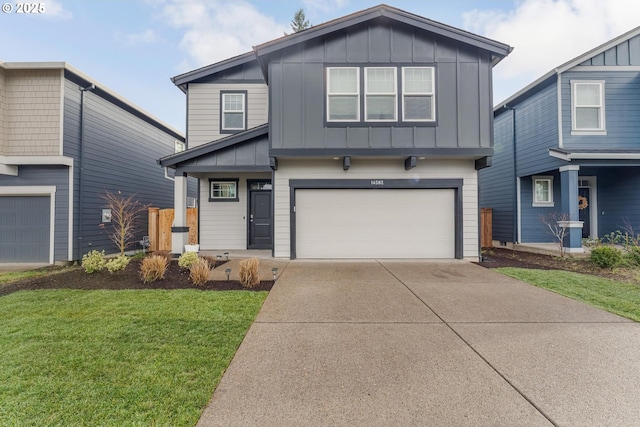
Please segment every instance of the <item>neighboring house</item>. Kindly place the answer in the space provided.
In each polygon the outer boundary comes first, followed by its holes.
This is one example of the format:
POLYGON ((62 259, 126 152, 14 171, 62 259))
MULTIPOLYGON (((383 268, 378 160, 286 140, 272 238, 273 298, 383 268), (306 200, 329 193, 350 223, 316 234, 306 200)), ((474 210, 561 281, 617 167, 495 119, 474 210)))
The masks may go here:
MULTIPOLYGON (((274 257, 299 258, 479 258, 477 173, 492 155, 492 67, 511 51, 509 46, 382 4, 257 46, 250 52, 173 78, 174 83, 187 94, 187 151, 160 159, 161 165, 176 169, 175 198, 182 207, 187 175, 200 179, 200 244, 202 249, 271 249, 274 257)), ((176 206, 176 226, 173 230, 173 252, 182 253, 187 231, 184 210, 176 206)))
POLYGON ((640 89, 640 26, 556 68, 494 108, 495 153, 491 167, 480 171, 480 207, 493 208, 493 240, 502 244, 555 242, 554 238, 546 232, 540 219, 542 215, 565 215, 568 234, 565 245, 569 252, 582 252, 582 238, 598 238, 623 227, 627 221, 640 230, 640 89))
MULTIPOLYGON (((0 63, 0 262, 62 262, 78 260, 91 249, 104 250, 108 253, 118 251, 105 234, 107 229, 100 227, 105 203, 101 198, 106 190, 126 195, 135 194, 141 203, 162 207, 173 207, 173 178, 157 165, 157 158, 174 152, 184 146, 183 135, 65 63, 0 63)), ((140 217, 138 239, 147 234, 146 215, 140 217)))

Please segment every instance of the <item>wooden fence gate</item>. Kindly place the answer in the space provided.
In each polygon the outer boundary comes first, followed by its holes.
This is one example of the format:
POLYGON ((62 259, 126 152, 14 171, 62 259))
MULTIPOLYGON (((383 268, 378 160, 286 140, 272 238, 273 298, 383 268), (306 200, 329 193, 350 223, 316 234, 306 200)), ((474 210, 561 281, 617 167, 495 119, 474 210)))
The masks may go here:
MULTIPOLYGON (((174 218, 174 209, 169 209, 149 208, 148 213, 149 217, 148 224, 148 233, 150 242, 149 251, 151 252, 160 250, 165 251, 171 251, 172 247, 171 230, 174 218)), ((189 228, 189 244, 198 244, 198 208, 187 208, 187 225, 189 228)))
POLYGON ((492 208, 480 208, 481 238, 481 247, 492 247, 492 208))

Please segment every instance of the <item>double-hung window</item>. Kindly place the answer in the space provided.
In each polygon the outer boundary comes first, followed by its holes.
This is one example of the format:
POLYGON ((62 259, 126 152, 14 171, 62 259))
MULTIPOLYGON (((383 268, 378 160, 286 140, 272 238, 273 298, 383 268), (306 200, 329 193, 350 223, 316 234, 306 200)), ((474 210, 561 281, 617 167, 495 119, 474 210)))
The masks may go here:
POLYGON ((246 92, 231 92, 227 93, 223 92, 221 95, 221 131, 234 132, 244 130, 246 129, 246 92))
POLYGON ((327 69, 327 120, 331 122, 351 122, 360 120, 359 68, 355 67, 331 67, 327 69))
POLYGON ((604 81, 571 81, 572 97, 572 132, 576 134, 602 134, 606 133, 605 122, 604 93, 604 81))
POLYGON ((397 90, 396 73, 397 69, 394 67, 365 68, 365 121, 397 121, 397 90))
POLYGON ((435 121, 435 98, 434 67, 402 67, 402 94, 403 98, 402 103, 402 120, 407 121, 426 122, 435 121))
POLYGON ((534 176, 533 179, 533 207, 554 207, 553 192, 553 176, 534 176))

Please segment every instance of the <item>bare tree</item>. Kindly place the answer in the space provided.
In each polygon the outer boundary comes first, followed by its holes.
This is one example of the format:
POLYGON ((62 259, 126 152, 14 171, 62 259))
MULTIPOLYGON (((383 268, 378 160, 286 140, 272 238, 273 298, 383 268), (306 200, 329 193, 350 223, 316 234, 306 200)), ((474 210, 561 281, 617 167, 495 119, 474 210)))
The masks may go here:
POLYGON ((565 254, 564 239, 567 234, 568 224, 570 221, 570 217, 569 213, 553 212, 549 214, 539 215, 539 219, 543 224, 546 232, 553 236, 560 249, 560 256, 564 258, 565 254))
MULTIPOLYGON (((124 255, 126 248, 129 247, 134 239, 136 230, 136 221, 139 214, 148 209, 148 205, 144 205, 135 199, 135 194, 125 197, 119 190, 117 194, 106 191, 104 196, 102 197, 106 202, 108 208, 111 212, 111 226, 107 233, 112 242, 119 248, 120 255, 124 255)), ((104 223, 100 226, 104 228, 104 223)))

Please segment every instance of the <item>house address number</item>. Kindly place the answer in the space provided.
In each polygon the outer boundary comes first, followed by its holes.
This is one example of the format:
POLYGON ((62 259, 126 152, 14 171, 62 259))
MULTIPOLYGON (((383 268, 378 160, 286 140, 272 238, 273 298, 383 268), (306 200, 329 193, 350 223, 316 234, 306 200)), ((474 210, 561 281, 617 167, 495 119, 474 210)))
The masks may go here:
POLYGON ((378 179, 374 179, 376 180, 371 180, 370 183, 373 186, 384 186, 384 180, 378 179))

